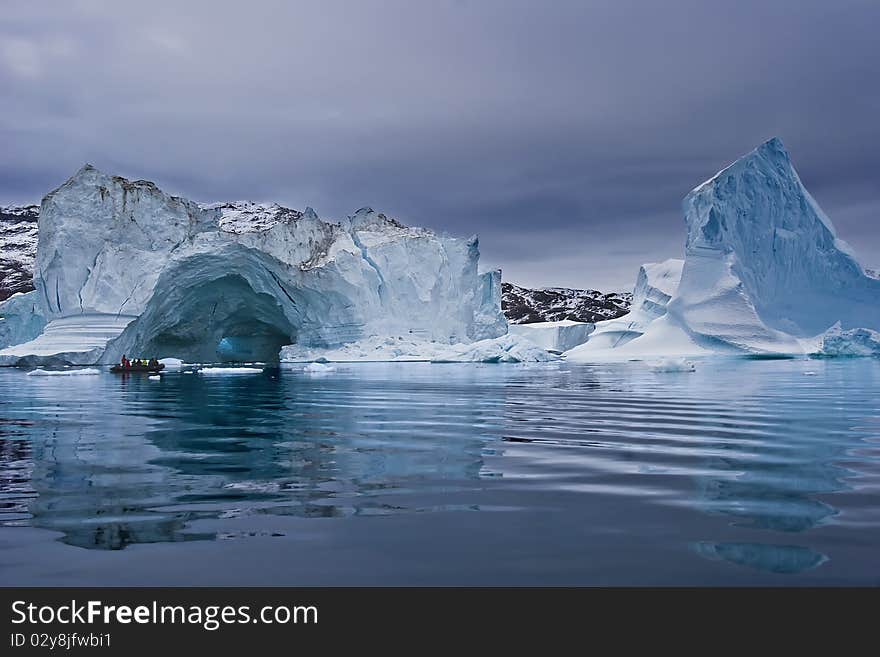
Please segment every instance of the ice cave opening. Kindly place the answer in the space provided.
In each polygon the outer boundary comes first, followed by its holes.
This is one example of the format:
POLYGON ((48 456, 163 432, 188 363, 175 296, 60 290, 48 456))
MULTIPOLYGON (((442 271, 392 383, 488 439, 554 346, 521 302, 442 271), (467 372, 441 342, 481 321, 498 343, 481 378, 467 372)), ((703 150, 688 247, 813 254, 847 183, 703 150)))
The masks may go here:
POLYGON ((176 285, 163 294, 156 294, 146 310, 130 329, 114 351, 124 350, 137 356, 180 358, 187 362, 277 362, 281 347, 296 342, 297 330, 274 295, 257 291, 242 275, 232 274, 188 286, 176 285))

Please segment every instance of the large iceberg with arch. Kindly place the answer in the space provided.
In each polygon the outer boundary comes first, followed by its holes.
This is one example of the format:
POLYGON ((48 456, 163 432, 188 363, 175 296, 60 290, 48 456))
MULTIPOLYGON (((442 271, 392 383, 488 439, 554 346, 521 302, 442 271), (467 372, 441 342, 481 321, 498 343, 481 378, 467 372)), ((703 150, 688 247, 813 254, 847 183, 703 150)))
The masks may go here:
POLYGON ((1 305, 0 364, 55 362, 75 364, 97 364, 117 361, 122 354, 181 358, 191 362, 225 360, 252 361, 276 360, 282 346, 332 347, 376 336, 400 336, 428 343, 465 344, 505 335, 508 328, 500 307, 500 271, 478 273, 478 239, 441 236, 427 229, 408 227, 367 207, 338 222, 321 219, 313 210, 298 211, 276 205, 237 203, 203 205, 164 193, 152 183, 111 176, 86 165, 41 202, 33 292, 17 295, 1 305))

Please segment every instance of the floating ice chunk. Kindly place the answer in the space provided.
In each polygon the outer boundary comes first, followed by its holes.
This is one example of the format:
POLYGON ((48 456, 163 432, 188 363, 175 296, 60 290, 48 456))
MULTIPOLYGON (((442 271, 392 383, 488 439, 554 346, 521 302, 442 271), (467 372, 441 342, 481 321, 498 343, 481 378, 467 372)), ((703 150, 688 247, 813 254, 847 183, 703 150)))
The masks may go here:
POLYGON ((467 362, 500 363, 545 362, 557 360, 558 356, 536 345, 527 339, 511 334, 499 338, 483 340, 467 345, 455 345, 433 358, 431 362, 467 362))
POLYGON ((334 366, 318 362, 313 362, 304 367, 303 370, 304 372, 314 374, 324 374, 334 372, 336 368, 334 366))
POLYGON ((183 361, 181 359, 173 358, 163 358, 158 361, 160 364, 164 365, 166 370, 177 370, 181 369, 183 365, 183 361))
POLYGON ((880 332, 865 328, 859 328, 843 331, 838 323, 823 335, 820 348, 818 354, 827 357, 843 357, 880 356, 880 332))
POLYGON ((659 373, 686 372, 695 372, 696 368, 694 363, 684 358, 668 358, 648 363, 653 371, 659 373))
POLYGON ((312 348, 295 345, 286 346, 281 351, 281 362, 390 362, 543 362, 556 360, 558 356, 543 349, 524 337, 513 335, 506 335, 499 338, 482 340, 477 342, 452 344, 401 337, 372 337, 346 344, 336 348, 312 348))
POLYGON ((157 375, 152 375, 147 378, 150 380, 155 381, 159 381, 161 380, 161 376, 157 375))
POLYGON ((201 369, 197 372, 200 374, 207 375, 225 375, 248 374, 256 374, 264 372, 259 368, 237 367, 211 367, 201 369))
MULTIPOLYGON (((39 301, 35 291, 14 294, 4 301, 0 302, 0 349, 13 345, 32 340, 38 336, 45 326, 46 320, 38 311, 39 301)), ((8 241, 0 247, 0 251, 5 251, 8 245, 8 241)))
POLYGON ((564 352, 586 342, 596 326, 591 323, 563 320, 548 322, 540 322, 524 324, 510 324, 509 334, 524 337, 543 349, 551 351, 564 352))
POLYGON ((84 369, 54 370, 36 369, 27 373, 27 376, 70 376, 93 375, 98 375, 102 373, 99 369, 91 368, 86 368, 84 369))

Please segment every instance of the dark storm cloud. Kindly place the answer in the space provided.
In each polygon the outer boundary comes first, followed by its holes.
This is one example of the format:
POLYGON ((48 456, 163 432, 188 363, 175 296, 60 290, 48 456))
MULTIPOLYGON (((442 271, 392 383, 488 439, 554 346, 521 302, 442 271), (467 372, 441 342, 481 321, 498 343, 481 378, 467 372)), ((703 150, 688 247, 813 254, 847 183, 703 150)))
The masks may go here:
POLYGON ((0 200, 31 201, 60 183, 86 160, 110 172, 152 179, 168 190, 201 200, 248 198, 314 207, 324 216, 340 216, 368 204, 407 221, 454 233, 480 233, 485 265, 504 267, 506 279, 529 284, 624 288, 630 286, 639 263, 681 255, 684 232, 679 207, 685 192, 771 135, 782 135, 807 186, 867 263, 880 264, 878 116, 880 112, 880 51, 875 34, 880 8, 875 1, 771 1, 445 2, 93 2, 41 3, 6 1, 0 19, 0 200))

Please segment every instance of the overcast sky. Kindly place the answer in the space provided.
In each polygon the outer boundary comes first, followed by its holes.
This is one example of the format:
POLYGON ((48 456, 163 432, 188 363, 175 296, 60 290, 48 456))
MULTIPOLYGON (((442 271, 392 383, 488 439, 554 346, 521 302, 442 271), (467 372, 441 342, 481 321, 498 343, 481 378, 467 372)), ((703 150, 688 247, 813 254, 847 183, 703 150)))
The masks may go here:
POLYGON ((637 0, 521 2, 515 0, 162 2, 1 0, 0 31, 0 202, 36 202, 87 161, 108 172, 152 180, 168 191, 202 201, 234 199, 272 200, 297 208, 312 205, 322 217, 337 218, 367 205, 411 223, 457 234, 480 233, 484 267, 502 266, 505 279, 528 285, 563 285, 611 290, 631 288, 639 264, 682 255, 685 232, 679 204, 689 189, 772 135, 782 136, 805 183, 867 266, 880 264, 880 3, 875 0, 637 0))

